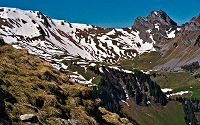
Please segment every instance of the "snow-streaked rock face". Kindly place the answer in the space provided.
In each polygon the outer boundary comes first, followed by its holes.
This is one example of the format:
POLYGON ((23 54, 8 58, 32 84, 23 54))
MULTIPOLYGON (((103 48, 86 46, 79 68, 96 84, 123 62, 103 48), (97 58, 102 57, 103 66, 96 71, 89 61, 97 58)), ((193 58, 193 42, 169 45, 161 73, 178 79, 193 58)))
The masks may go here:
POLYGON ((133 28, 140 32, 139 37, 145 41, 156 41, 157 43, 162 42, 169 39, 174 38, 176 35, 180 30, 181 29, 177 29, 177 25, 164 11, 160 10, 156 11, 152 11, 147 17, 137 17, 135 21, 134 20, 133 28), (149 39, 151 36, 153 39, 154 40, 149 39))
POLYGON ((82 24, 74 23, 70 23, 62 20, 58 20, 52 19, 44 15, 40 12, 36 11, 26 11, 18 9, 10 8, 0 8, 0 36, 8 43, 12 44, 18 48, 20 47, 28 49, 30 53, 38 55, 48 60, 51 60, 52 56, 56 54, 58 55, 62 55, 78 57, 88 60, 103 61, 114 62, 120 59, 131 58, 135 57, 138 53, 140 54, 144 52, 151 51, 155 50, 153 46, 155 42, 151 36, 148 37, 154 42, 146 41, 140 37, 140 32, 131 28, 116 29, 114 28, 104 28, 91 25, 82 24))

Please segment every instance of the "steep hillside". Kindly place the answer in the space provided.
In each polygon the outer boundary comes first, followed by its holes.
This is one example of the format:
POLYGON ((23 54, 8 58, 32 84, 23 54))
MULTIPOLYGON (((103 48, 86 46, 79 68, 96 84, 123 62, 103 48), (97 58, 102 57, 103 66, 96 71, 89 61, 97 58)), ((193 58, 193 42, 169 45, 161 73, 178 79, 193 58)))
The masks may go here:
POLYGON ((136 70, 135 71, 125 70, 119 66, 107 66, 99 67, 99 65, 87 67, 86 73, 83 68, 81 67, 85 64, 73 64, 68 68, 85 76, 90 79, 95 76, 94 82, 97 86, 98 97, 102 100, 102 105, 111 111, 115 112, 124 116, 127 116, 131 121, 136 122, 140 125, 152 125, 156 124, 163 125, 174 125, 172 124, 180 125, 185 125, 184 118, 185 114, 184 113, 183 108, 181 104, 173 101, 169 101, 163 93, 158 85, 150 79, 150 74, 146 74, 140 71, 136 70), (148 119, 151 118, 151 120, 148 119))
POLYGON ((67 75, 64 74, 55 69, 47 62, 29 54, 26 50, 18 50, 9 45, 1 45, 4 43, 1 43, 0 50, 0 95, 0 123, 8 125, 15 124, 36 124, 69 125, 93 125, 102 124, 125 125, 133 125, 125 118, 120 118, 120 116, 114 113, 109 112, 105 108, 101 107, 101 100, 97 98, 91 88, 86 86, 74 83, 69 81, 67 75))

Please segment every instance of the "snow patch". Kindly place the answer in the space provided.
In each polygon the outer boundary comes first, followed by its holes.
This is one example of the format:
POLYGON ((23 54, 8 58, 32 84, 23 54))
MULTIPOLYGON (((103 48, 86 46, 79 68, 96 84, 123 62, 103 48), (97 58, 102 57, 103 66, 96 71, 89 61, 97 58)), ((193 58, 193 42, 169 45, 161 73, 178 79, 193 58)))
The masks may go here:
POLYGON ((161 25, 157 23, 153 26, 159 31, 159 25, 161 25))
POLYGON ((161 89, 163 93, 165 93, 173 91, 173 89, 169 88, 163 88, 165 89, 161 89))
POLYGON ((177 31, 174 30, 169 33, 167 33, 167 37, 170 38, 175 38, 175 32, 177 31))
POLYGON ((170 96, 180 95, 187 94, 191 91, 181 91, 179 92, 170 94, 170 96))
POLYGON ((158 15, 158 12, 154 11, 154 14, 157 15, 158 15))
POLYGON ((93 67, 97 65, 94 63, 92 63, 88 66, 92 66, 93 67))
POLYGON ((124 103, 128 106, 129 106, 128 102, 127 102, 123 100, 120 101, 124 103))

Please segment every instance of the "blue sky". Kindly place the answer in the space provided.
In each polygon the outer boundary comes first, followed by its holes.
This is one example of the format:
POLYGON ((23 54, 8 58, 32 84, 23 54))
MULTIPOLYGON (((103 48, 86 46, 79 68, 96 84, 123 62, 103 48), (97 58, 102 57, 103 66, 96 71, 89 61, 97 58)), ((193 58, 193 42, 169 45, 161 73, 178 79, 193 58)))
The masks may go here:
POLYGON ((74 22, 92 24, 105 27, 130 27, 133 23, 134 19, 138 16, 147 16, 150 11, 162 9, 179 24, 181 24, 190 19, 194 16, 200 14, 200 2, 197 0, 0 0, 0 6, 5 7, 11 7, 23 9, 34 10, 38 10, 42 12, 50 17, 57 19, 62 19, 66 20, 70 22, 74 22))

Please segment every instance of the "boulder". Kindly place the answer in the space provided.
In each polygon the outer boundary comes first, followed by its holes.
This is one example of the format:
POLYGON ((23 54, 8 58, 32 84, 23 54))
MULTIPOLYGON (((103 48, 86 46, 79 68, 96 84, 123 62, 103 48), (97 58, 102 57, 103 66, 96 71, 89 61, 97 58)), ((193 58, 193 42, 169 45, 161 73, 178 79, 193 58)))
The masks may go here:
POLYGON ((36 115, 32 114, 23 114, 25 115, 21 115, 20 118, 22 121, 27 122, 33 122, 38 121, 38 119, 36 115))

